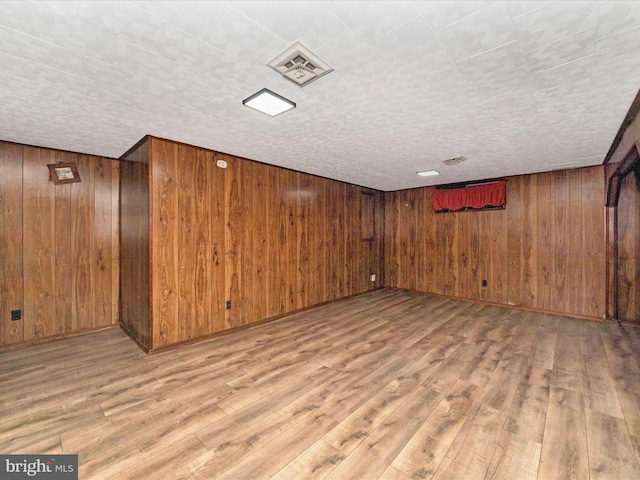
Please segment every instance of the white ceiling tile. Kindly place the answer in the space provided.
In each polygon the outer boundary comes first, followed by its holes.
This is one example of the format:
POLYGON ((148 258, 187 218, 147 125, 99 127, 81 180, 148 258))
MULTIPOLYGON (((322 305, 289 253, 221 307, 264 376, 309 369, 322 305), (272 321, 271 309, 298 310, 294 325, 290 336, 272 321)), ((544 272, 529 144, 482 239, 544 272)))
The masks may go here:
POLYGON ((83 3, 83 0, 43 0, 34 2, 40 4, 44 8, 48 9, 60 15, 62 15, 72 19, 73 20, 77 19, 78 8, 81 3, 83 3))
POLYGON ((0 26, 0 51, 12 54, 46 66, 63 70, 67 64, 68 58, 71 53, 68 49, 51 44, 35 37, 0 26))
POLYGON ((162 35, 162 30, 167 23, 162 20, 137 7, 130 2, 122 0, 118 1, 103 1, 79 2, 77 9, 77 19, 81 22, 108 34, 115 36, 120 36, 131 43, 147 48, 151 47, 162 35))
POLYGON ((636 27, 631 29, 620 32, 598 40, 595 46, 595 60, 599 63, 607 63, 629 55, 634 55, 640 58, 640 27, 636 27))
POLYGON ((550 0, 508 0, 507 3, 512 18, 515 18, 519 16, 541 7, 550 2, 550 0))
POLYGON ((640 83, 640 59, 637 54, 630 54, 626 56, 618 57, 615 61, 605 62, 594 61, 591 86, 591 96, 594 98, 601 96, 605 98, 611 95, 615 91, 629 92, 638 91, 638 87, 640 83))
POLYGON ((212 31, 214 27, 230 9, 228 5, 219 1, 185 0, 180 2, 161 0, 134 0, 132 3, 153 15, 185 31, 198 38, 202 38, 207 34, 212 31))
POLYGON ((203 71, 210 71, 226 54, 216 48, 172 25, 167 24, 162 31, 162 37, 151 47, 147 50, 169 59, 177 64, 203 71))
POLYGON ((496 2, 483 9, 476 12, 438 31, 437 35, 455 62, 461 60, 515 41, 515 38, 509 13, 505 2, 496 2))
POLYGON ((387 33, 418 17, 420 13, 412 2, 404 1, 380 1, 363 3, 358 1, 327 1, 322 3, 331 11, 350 29, 359 37, 366 42, 370 42, 387 33))
POLYGON ((237 10, 253 20, 260 23, 268 19, 272 15, 286 4, 291 2, 282 1, 262 0, 245 1, 243 0, 233 0, 228 2, 229 6, 237 10))
POLYGON ((34 15, 33 11, 34 5, 43 9, 44 7, 35 4, 34 2, 16 0, 18 1, 4 1, 0 2, 0 25, 25 33, 31 33, 34 28, 33 23, 34 19, 34 15))
POLYGON ((167 58, 148 51, 130 43, 118 37, 110 55, 104 60, 115 67, 133 74, 168 83, 172 77, 173 71, 177 65, 167 58))
POLYGON ((532 82, 536 88, 544 88, 555 87, 580 81, 586 78, 590 78, 593 65, 593 57, 589 56, 581 59, 552 68, 547 70, 536 72, 531 75, 532 82))
POLYGON ((522 61, 518 46, 516 42, 512 42, 495 49, 473 57, 455 63, 464 76, 472 83, 479 86, 500 86, 526 83, 528 73, 522 61))
POLYGON ((365 68, 373 61, 380 58, 378 54, 367 44, 361 40, 352 32, 348 30, 315 51, 320 56, 335 68, 335 73, 342 76, 351 74, 357 76, 359 71, 365 68))
POLYGON ((334 38, 345 30, 345 25, 340 21, 328 10, 318 2, 289 2, 262 22, 264 26, 273 32, 278 32, 279 36, 291 43, 299 40, 309 48, 315 49, 334 38))
POLYGON ((592 81, 588 78, 584 78, 577 82, 572 83, 550 88, 534 89, 533 93, 537 106, 538 111, 558 110, 565 111, 586 103, 591 93, 592 81))
POLYGON ((36 63, 8 54, 0 52, 0 65, 2 65, 2 72, 5 74, 38 83, 51 86, 53 88, 58 88, 80 92, 85 94, 95 87, 95 82, 83 77, 46 67, 36 63))
POLYGON ((276 75, 271 70, 263 66, 254 66, 238 60, 234 57, 228 55, 221 59, 217 64, 210 72, 214 78, 219 79, 226 83, 230 83, 239 88, 256 93, 252 91, 259 87, 268 75, 276 75))
POLYGON ((209 44, 242 61, 253 64, 257 62, 263 57, 274 49, 282 45, 284 40, 235 10, 230 10, 215 26, 213 30, 203 38, 209 44))
POLYGON ((607 36, 640 26, 640 1, 636 0, 616 0, 614 1, 607 1, 601 2, 599 10, 598 31, 598 39, 603 38, 607 36))
POLYGON ((597 25, 599 5, 597 1, 570 1, 562 0, 548 3, 513 19, 513 24, 520 48, 523 53, 533 50, 542 46, 559 40, 597 25))
POLYGON ((112 47, 115 37, 99 31, 94 28, 62 15, 44 7, 43 4, 32 2, 2 2, 0 4, 0 24, 17 31, 25 33, 63 48, 86 54, 98 56, 107 55, 112 47))
POLYGON ((413 61, 398 69, 398 73, 404 77, 406 82, 420 86, 426 84, 443 80, 454 74, 459 73, 458 69, 446 51, 440 50, 436 52, 413 61))
POLYGON ((523 54, 523 60, 527 69, 531 72, 535 72, 552 68, 586 57, 593 55, 595 47, 595 40, 597 27, 592 27, 588 29, 552 43, 547 44, 539 48, 523 54))
POLYGON ((431 29, 422 18, 418 17, 395 30, 380 37, 370 44, 378 53, 392 65, 397 68, 407 64, 427 55, 442 51, 442 46, 431 29))
POLYGON ((421 13, 434 30, 439 30, 472 14, 490 5, 494 0, 485 1, 475 0, 445 0, 443 1, 417 1, 416 4, 421 13))

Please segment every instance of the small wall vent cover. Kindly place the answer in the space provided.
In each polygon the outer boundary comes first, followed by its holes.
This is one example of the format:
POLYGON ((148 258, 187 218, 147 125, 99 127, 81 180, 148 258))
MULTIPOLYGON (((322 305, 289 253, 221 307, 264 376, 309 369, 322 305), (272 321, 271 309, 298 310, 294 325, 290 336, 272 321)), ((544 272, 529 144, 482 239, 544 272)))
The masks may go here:
POLYGON ((458 157, 452 158, 441 161, 448 166, 453 166, 463 162, 467 160, 464 156, 460 156, 458 157))
POLYGON ((302 87, 335 70, 331 65, 312 52, 305 46, 301 42, 297 41, 283 52, 266 64, 268 66, 285 77, 288 80, 302 87))

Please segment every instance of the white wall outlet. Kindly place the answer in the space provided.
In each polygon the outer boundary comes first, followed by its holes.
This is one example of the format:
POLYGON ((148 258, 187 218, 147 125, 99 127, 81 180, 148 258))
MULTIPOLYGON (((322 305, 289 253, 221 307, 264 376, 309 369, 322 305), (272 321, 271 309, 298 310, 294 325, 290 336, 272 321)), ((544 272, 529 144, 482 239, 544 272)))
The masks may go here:
POLYGON ((376 276, 375 274, 371 274, 371 282, 375 282, 376 280, 376 276))

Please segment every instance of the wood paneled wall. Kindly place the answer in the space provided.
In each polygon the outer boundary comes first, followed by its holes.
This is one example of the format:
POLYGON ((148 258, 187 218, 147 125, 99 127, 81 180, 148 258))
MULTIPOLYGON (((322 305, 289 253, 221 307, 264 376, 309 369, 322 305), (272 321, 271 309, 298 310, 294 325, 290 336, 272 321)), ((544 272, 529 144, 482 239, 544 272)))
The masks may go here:
POLYGON ((632 172, 626 176, 622 182, 618 205, 617 219, 618 249, 617 272, 618 312, 617 319, 637 322, 640 321, 640 194, 640 185, 637 172, 632 172))
POLYGON ((112 325, 118 319, 118 247, 118 214, 119 162, 105 158, 0 142, 0 196, 2 219, 0 234, 1 261, 0 314, 0 345, 10 345, 112 325), (82 182, 57 186, 50 182, 47 164, 61 162, 76 162, 82 182), (22 310, 22 321, 11 322, 10 310, 22 310))
POLYGON ((120 325, 146 349, 150 348, 149 337, 149 330, 151 314, 150 307, 150 209, 149 160, 148 141, 145 140, 130 152, 120 164, 120 288, 123 293, 120 300, 120 325))
MULTIPOLYGON (((618 205, 607 208, 607 241, 608 251, 607 266, 609 295, 607 301, 608 316, 627 321, 640 322, 640 209, 639 205, 640 195, 640 172, 636 163, 636 168, 625 176, 620 185, 618 205)), ((640 91, 626 117, 634 120, 624 122, 618 135, 620 141, 614 143, 606 160, 607 183, 619 167, 625 169, 625 161, 632 152, 640 152, 640 117, 637 110, 640 103, 640 91)))
POLYGON ((363 292, 382 285, 383 193, 173 142, 150 137, 151 215, 152 350, 271 318, 332 300, 363 292), (227 161, 227 169, 216 167, 216 160, 227 161), (374 283, 369 279, 372 273, 377 275, 374 283), (231 301, 231 309, 224 308, 227 301, 231 301))
POLYGON ((604 227, 604 167, 596 167, 511 177, 507 180, 507 206, 505 210, 493 210, 434 214, 432 204, 433 187, 386 193, 385 198, 385 286, 408 289, 462 298, 594 318, 603 318, 605 314, 605 267, 606 261, 604 227), (481 286, 484 279, 488 286, 481 286))

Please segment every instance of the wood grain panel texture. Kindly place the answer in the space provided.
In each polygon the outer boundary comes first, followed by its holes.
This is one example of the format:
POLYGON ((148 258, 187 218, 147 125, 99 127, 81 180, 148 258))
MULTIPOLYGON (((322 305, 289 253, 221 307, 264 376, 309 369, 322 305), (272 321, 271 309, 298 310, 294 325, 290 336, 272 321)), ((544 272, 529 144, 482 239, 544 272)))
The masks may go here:
POLYGON ((640 277, 640 238, 638 234, 640 223, 640 194, 639 190, 640 184, 635 173, 631 173, 622 180, 618 208, 617 222, 618 240, 618 263, 617 267, 618 293, 618 308, 617 317, 622 320, 640 322, 640 277))
POLYGON ((0 346, 22 343, 24 339, 24 319, 17 321, 11 321, 11 310, 24 310, 23 295, 23 202, 22 198, 23 156, 23 150, 22 146, 10 143, 0 142, 0 267, 0 346))
POLYGON ((185 174, 184 170, 178 168, 178 144, 166 142, 151 138, 150 143, 151 210, 152 233, 151 238, 151 281, 152 315, 153 333, 151 341, 151 349, 174 344, 180 342, 179 301, 179 214, 179 174, 185 174))
MULTIPOLYGON (((640 210, 638 206, 640 184, 639 179, 640 171, 637 167, 626 175, 620 183, 618 206, 606 208, 607 254, 606 276, 607 280, 606 300, 608 317, 640 323, 640 286, 638 276, 640 272, 640 210)), ((636 114, 630 123, 625 122, 621 140, 612 152, 605 167, 606 184, 635 147, 636 152, 640 151, 640 116, 636 114)), ((583 211, 583 218, 588 222, 596 222, 600 216, 595 211, 583 211)), ((583 247, 590 249, 594 247, 583 237, 583 247)), ((596 181, 593 177, 585 178, 585 182, 596 181)), ((585 289, 591 288, 591 284, 584 284, 585 289)))
POLYGON ((383 194, 358 187, 219 153, 151 137, 150 143, 152 218, 151 288, 153 303, 151 322, 154 332, 150 350, 210 336, 214 333, 248 325, 382 286, 382 264, 383 194), (364 203, 369 213, 367 228, 373 228, 373 240, 362 241, 363 218, 360 210, 364 203), (215 166, 215 160, 227 161, 226 170, 215 166), (376 273, 376 282, 369 281, 371 273, 376 273), (231 302, 231 309, 225 309, 226 300, 231 302))
POLYGON ((126 157, 125 161, 118 162, 120 166, 120 250, 119 261, 121 266, 119 279, 122 293, 120 301, 120 323, 123 328, 147 349, 151 347, 149 335, 151 314, 150 309, 150 234, 149 230, 150 216, 149 204, 150 198, 148 141, 144 143, 126 157))
POLYGON ((510 177, 507 182, 507 205, 505 210, 493 210, 434 214, 431 201, 433 187, 385 193, 385 286, 419 291, 461 298, 592 318, 605 318, 605 287, 606 250, 604 231, 604 167, 597 166, 573 170, 510 177), (482 287, 482 280, 487 280, 487 287, 482 287))
POLYGON ((37 341, 45 338, 90 330, 116 324, 118 316, 118 280, 119 265, 117 259, 119 244, 117 228, 119 184, 112 179, 118 172, 118 162, 105 158, 0 142, 0 165, 3 181, 0 185, 0 195, 2 206, 2 246, 1 326, 0 346, 37 341), (76 163, 82 182, 56 186, 50 180, 46 164, 70 160, 76 163), (22 309, 22 321, 10 322, 10 310, 22 309))

